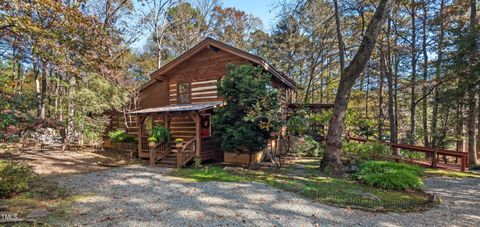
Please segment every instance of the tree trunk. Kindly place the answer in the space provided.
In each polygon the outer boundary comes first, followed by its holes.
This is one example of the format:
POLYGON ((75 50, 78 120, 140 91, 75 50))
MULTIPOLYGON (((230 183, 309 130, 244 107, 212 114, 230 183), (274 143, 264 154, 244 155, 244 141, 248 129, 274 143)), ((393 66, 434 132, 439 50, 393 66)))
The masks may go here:
POLYGON ((75 128, 74 119, 75 111, 75 107, 72 96, 73 96, 75 83, 76 83, 75 78, 72 76, 69 80, 68 96, 67 113, 67 122, 66 139, 67 143, 74 143, 75 135, 75 128))
POLYGON ((383 135, 382 137, 383 131, 384 120, 383 107, 383 88, 384 80, 386 73, 386 67, 384 51, 383 43, 381 41, 380 46, 380 55, 379 53, 380 61, 380 67, 379 96, 379 105, 378 126, 378 139, 379 141, 383 140, 383 135))
POLYGON ((369 24, 366 32, 362 39, 361 43, 357 52, 352 60, 341 76, 340 79, 334 104, 333 115, 330 121, 327 137, 326 147, 326 151, 321 162, 321 169, 336 174, 343 174, 343 170, 340 158, 341 152, 341 144, 343 125, 346 113, 351 90, 353 85, 364 69, 366 64, 370 58, 379 32, 385 20, 391 9, 392 4, 392 0, 381 0, 369 24))
POLYGON ((46 100, 47 86, 47 77, 48 77, 46 68, 45 63, 42 63, 42 79, 41 90, 40 109, 40 118, 43 120, 47 119, 46 118, 46 103, 45 98, 46 100))
POLYGON ((476 115, 477 107, 477 103, 475 91, 469 91, 467 95, 468 106, 467 119, 466 125, 467 129, 468 150, 469 156, 469 163, 472 164, 477 164, 476 143, 475 137, 476 133, 476 121, 477 113, 476 115))
POLYGON ((39 77, 39 71, 38 67, 36 63, 33 63, 33 67, 35 84, 35 91, 37 102, 37 117, 40 117, 41 115, 41 111, 42 107, 41 103, 40 99, 41 100, 40 82, 39 77))
POLYGON ((415 123, 416 105, 415 101, 416 101, 415 91, 416 85, 415 86, 416 80, 416 67, 417 63, 416 50, 416 5, 415 0, 412 0, 411 3, 411 23, 412 27, 411 46, 411 70, 412 68, 411 77, 411 92, 410 115, 410 125, 409 138, 409 142, 411 145, 415 144, 415 123))
POLYGON ((422 41, 422 53, 424 58, 423 69, 423 78, 424 84, 422 88, 422 97, 424 97, 422 103, 422 116, 423 136, 423 140, 424 146, 429 147, 428 121, 427 110, 427 83, 426 85, 428 78, 428 65, 427 42, 427 28, 426 30, 427 22, 427 8, 425 0, 423 0, 422 5, 423 10, 422 25, 422 30, 423 34, 422 41))
POLYGON ((391 21, 389 18, 388 22, 387 31, 387 55, 388 73, 386 73, 387 80, 388 94, 388 112, 390 131, 390 142, 395 143, 397 143, 397 138, 396 125, 394 109, 394 93, 393 80, 392 59, 391 46, 390 39, 391 25, 391 21))
MULTIPOLYGON (((370 73, 365 73, 366 78, 365 93, 365 119, 369 119, 369 108, 368 104, 369 94, 369 87, 370 79, 369 74, 370 73)), ((368 133, 366 138, 368 139, 368 133)), ((368 68, 367 71, 368 72, 368 68)))
POLYGON ((455 129, 457 137, 456 140, 456 150, 459 151, 464 151, 463 142, 463 119, 462 106, 460 102, 460 100, 457 100, 456 117, 456 127, 455 129))
POLYGON ((399 63, 398 57, 399 56, 395 55, 395 59, 394 74, 393 73, 394 79, 394 103, 395 107, 394 111, 395 123, 395 134, 396 140, 398 143, 398 131, 399 119, 398 94, 398 87, 399 81, 398 83, 399 77, 398 79, 399 63))
POLYGON ((17 64, 18 64, 17 69, 17 93, 20 97, 22 94, 22 78, 23 80, 22 71, 22 65, 20 60, 17 64))
POLYGON ((55 89, 54 106, 54 114, 58 116, 59 99, 60 83, 60 77, 57 73, 57 80, 55 85, 55 89))
MULTIPOLYGON (((441 0, 439 16, 440 20, 440 32, 438 42, 438 48, 436 68, 436 80, 439 81, 442 77, 442 69, 443 53, 444 31, 444 17, 443 13, 444 9, 444 0, 441 0)), ((431 146, 435 148, 437 145, 437 129, 439 102, 439 87, 434 87, 434 100, 432 110, 431 133, 431 146)))
POLYGON ((339 11, 338 0, 334 0, 335 13, 336 29, 337 38, 339 54, 340 66, 340 75, 342 75, 345 69, 345 51, 342 34, 341 29, 340 18, 339 11))
MULTIPOLYGON (((477 115, 476 113, 477 109, 476 90, 476 86, 475 81, 469 81, 473 83, 469 88, 467 92, 468 104, 467 125, 468 147, 469 159, 469 163, 473 165, 478 165, 475 136, 476 132, 476 120, 477 115)), ((471 41, 470 72, 470 78, 475 78, 475 71, 474 67, 476 63, 477 46, 476 23, 476 0, 470 0, 470 23, 471 41)))

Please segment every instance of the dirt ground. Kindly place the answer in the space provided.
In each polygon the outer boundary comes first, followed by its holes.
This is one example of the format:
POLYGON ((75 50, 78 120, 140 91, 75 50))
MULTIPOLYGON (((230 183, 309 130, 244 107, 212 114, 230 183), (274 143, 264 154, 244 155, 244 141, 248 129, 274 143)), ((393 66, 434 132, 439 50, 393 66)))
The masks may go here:
POLYGON ((109 165, 120 166, 139 162, 138 160, 134 161, 130 161, 127 156, 114 150, 92 149, 85 149, 74 151, 67 150, 63 151, 59 149, 41 151, 39 150, 31 150, 21 151, 15 147, 3 145, 5 146, 0 146, 0 159, 9 160, 14 160, 24 162, 34 167, 35 172, 42 176, 60 176, 74 174, 91 172, 108 169, 109 165))

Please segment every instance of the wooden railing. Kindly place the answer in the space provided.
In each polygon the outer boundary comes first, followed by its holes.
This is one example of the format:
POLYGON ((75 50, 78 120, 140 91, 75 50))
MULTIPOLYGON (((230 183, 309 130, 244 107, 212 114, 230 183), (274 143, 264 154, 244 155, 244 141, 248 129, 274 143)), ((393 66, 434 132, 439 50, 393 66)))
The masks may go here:
POLYGON ((220 157, 220 149, 218 143, 211 137, 201 138, 201 147, 200 154, 202 158, 202 160, 211 159, 215 159, 220 157))
POLYGON ((194 158, 195 154, 195 138, 193 138, 185 144, 183 146, 178 152, 177 155, 177 168, 180 168, 184 166, 189 161, 194 158))
POLYGON ((150 165, 154 165, 156 162, 166 157, 171 150, 169 142, 165 142, 161 144, 157 144, 154 148, 149 148, 149 152, 150 156, 149 157, 150 161, 150 165))
POLYGON ((148 141, 147 137, 142 137, 141 141, 141 145, 142 151, 143 151, 147 152, 149 149, 148 145, 148 141))
POLYGON ((361 138, 351 137, 347 137, 347 140, 352 140, 360 142, 376 142, 391 146, 393 151, 393 156, 396 161, 398 161, 403 158, 401 158, 399 153, 399 149, 403 149, 415 152, 425 153, 427 155, 431 157, 431 168, 437 168, 439 163, 439 155, 454 157, 455 158, 459 158, 461 162, 460 165, 460 171, 465 172, 468 165, 467 161, 468 157, 468 153, 464 152, 449 150, 442 149, 438 148, 433 148, 417 146, 410 145, 404 144, 399 144, 388 142, 369 140, 361 138))
POLYGON ((213 138, 210 137, 206 138, 202 138, 201 141, 201 153, 207 152, 205 153, 212 152, 216 152, 220 149, 219 148, 217 144, 213 138))

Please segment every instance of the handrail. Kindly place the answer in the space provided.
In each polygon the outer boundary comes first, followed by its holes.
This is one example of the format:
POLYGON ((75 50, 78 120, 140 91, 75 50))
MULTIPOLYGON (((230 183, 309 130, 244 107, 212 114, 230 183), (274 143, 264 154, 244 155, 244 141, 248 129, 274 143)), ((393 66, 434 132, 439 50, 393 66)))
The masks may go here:
POLYGON ((352 137, 348 137, 348 139, 349 139, 361 142, 374 142, 381 143, 392 146, 400 148, 414 150, 419 151, 425 153, 432 153, 436 150, 438 155, 447 155, 455 157, 469 156, 467 152, 462 152, 458 151, 448 150, 437 148, 437 149, 434 148, 417 146, 405 144, 398 144, 390 142, 377 141, 373 140, 369 140, 361 138, 352 137))
POLYGON ((177 154, 177 168, 181 168, 182 167, 195 156, 195 143, 196 139, 194 138, 193 138, 183 145, 182 149, 179 150, 177 154), (188 147, 190 147, 190 150, 187 150, 188 147))
POLYGON ((421 152, 432 156, 432 167, 437 168, 437 155, 442 155, 449 156, 461 159, 461 172, 465 172, 468 165, 467 161, 468 153, 466 152, 455 151, 436 148, 423 147, 405 144, 398 144, 390 142, 377 141, 360 138, 352 137, 348 136, 346 140, 352 140, 360 142, 375 142, 380 143, 391 146, 393 149, 393 155, 395 160, 399 160, 399 155, 398 150, 399 148, 413 151, 417 152, 421 152))
POLYGON ((149 148, 149 151, 150 165, 154 165, 157 161, 166 157, 170 151, 170 144, 167 140, 166 142, 159 144, 161 143, 156 144, 156 146, 152 148, 149 148))
MULTIPOLYGON (((189 145, 190 145, 195 142, 196 139, 194 138, 190 140, 181 147, 183 148, 179 151, 184 151, 188 146, 189 145)), ((194 150, 196 149, 191 149, 194 150)))

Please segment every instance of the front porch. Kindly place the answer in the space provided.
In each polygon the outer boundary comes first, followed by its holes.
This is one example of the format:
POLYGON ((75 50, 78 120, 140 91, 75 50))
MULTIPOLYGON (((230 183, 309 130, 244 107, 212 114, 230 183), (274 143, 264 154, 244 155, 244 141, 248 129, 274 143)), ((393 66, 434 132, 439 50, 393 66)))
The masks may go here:
POLYGON ((142 158, 149 159, 151 165, 156 165, 180 168, 184 166, 189 162, 196 158, 202 161, 213 159, 221 159, 222 155, 212 135, 210 121, 213 108, 221 104, 218 101, 213 103, 191 104, 179 104, 162 107, 139 110, 132 113, 137 115, 138 123, 138 157, 142 158), (166 142, 162 144, 157 144, 156 148, 149 148, 147 140, 152 126, 157 124, 162 125, 170 130, 171 138, 171 142, 166 142), (184 141, 183 146, 177 147, 173 141, 178 138, 182 138, 184 141))

